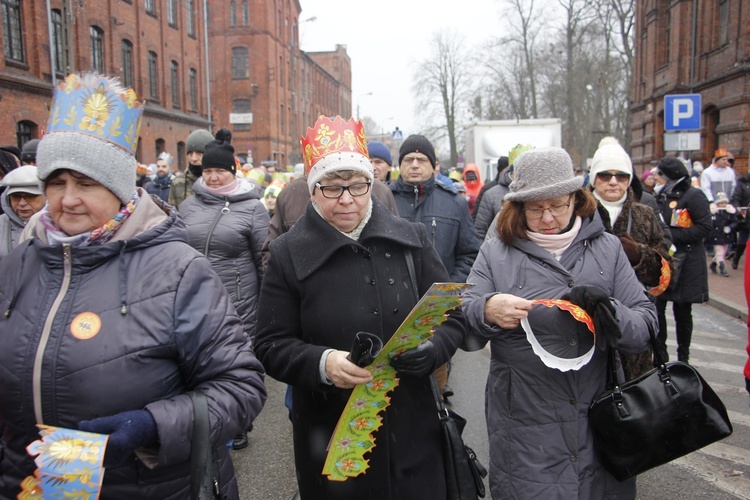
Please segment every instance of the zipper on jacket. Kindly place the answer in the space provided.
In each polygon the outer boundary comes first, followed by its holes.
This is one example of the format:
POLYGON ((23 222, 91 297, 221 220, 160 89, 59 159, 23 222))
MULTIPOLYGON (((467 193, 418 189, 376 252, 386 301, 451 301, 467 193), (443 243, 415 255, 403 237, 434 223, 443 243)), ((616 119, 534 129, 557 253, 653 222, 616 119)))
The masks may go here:
POLYGON ((204 256, 208 257, 210 245, 211 238, 221 216, 230 212, 229 205, 230 204, 228 200, 225 200, 225 203, 215 218, 209 231, 207 236, 206 241, 204 248, 204 256))
POLYGON ((241 301, 241 277, 240 272, 238 269, 236 272, 236 291, 237 301, 241 301))
POLYGON ((63 251, 63 280, 59 291, 46 318, 35 356, 32 381, 33 399, 35 416, 37 424, 43 424, 41 393, 42 364, 45 350, 50 336, 52 325, 58 310, 68 290, 70 284, 72 272, 72 257, 70 244, 65 243, 62 247, 63 251))
POLYGON ((433 216, 431 225, 432 235, 432 241, 433 247, 435 244, 436 234, 437 226, 435 216, 434 218, 433 216))

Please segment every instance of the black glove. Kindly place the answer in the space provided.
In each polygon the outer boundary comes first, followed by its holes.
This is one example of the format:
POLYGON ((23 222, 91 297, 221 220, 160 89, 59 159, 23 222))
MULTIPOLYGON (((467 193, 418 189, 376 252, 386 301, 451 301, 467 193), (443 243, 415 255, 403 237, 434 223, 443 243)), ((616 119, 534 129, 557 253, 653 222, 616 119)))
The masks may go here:
POLYGON ((381 339, 377 335, 366 332, 358 332, 355 336, 351 350, 347 358, 350 361, 360 367, 365 367, 371 364, 382 349, 383 343, 381 339))
POLYGON ((591 317, 594 324, 597 342, 597 347, 604 352, 608 346, 616 348, 622 335, 617 322, 614 317, 616 312, 614 307, 606 292, 600 287, 592 285, 580 285, 572 288, 569 294, 567 294, 562 298, 571 302, 583 308, 591 317))
POLYGON ((148 410, 136 410, 123 412, 116 415, 78 422, 78 428, 83 431, 110 435, 106 447, 104 462, 104 468, 114 468, 123 465, 133 457, 134 450, 138 448, 156 444, 158 440, 158 434, 155 420, 148 410))
POLYGON ((396 370, 402 374, 421 376, 429 374, 434 371, 437 357, 437 350, 434 344, 428 340, 421 344, 415 348, 405 352, 391 360, 391 364, 396 370))

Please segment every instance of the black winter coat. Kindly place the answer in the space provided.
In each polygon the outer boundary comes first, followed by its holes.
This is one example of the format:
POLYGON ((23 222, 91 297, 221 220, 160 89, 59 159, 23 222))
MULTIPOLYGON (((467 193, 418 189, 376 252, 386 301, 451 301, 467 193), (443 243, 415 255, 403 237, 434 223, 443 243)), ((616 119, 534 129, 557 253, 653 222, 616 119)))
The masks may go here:
POLYGON ((467 201, 455 191, 432 178, 416 186, 406 183, 400 178, 390 184, 400 216, 410 222, 421 222, 426 226, 430 239, 453 282, 465 282, 479 250, 481 243, 474 228, 467 201))
POLYGON ((750 205, 750 175, 744 175, 739 178, 730 200, 730 204, 737 208, 740 213, 738 215, 739 222, 738 229, 749 230, 750 228, 750 218, 747 214, 743 215, 740 209, 750 205))
POLYGON ((701 303, 708 301, 709 294, 708 285, 708 276, 704 241, 710 234, 712 226, 709 202, 705 195, 701 190, 690 185, 690 179, 686 178, 677 183, 671 182, 667 183, 657 196, 657 202, 661 210, 664 220, 669 224, 673 242, 678 252, 687 252, 676 289, 667 291, 658 298, 663 300, 676 302, 701 303), (693 225, 687 228, 677 227, 671 222, 673 211, 685 208, 688 209, 693 225))
MULTIPOLYGON (((382 415, 384 425, 376 432, 376 447, 367 456, 370 466, 365 474, 339 482, 330 481, 321 474, 326 454, 326 446, 352 390, 339 389, 320 380, 319 365, 321 357, 326 349, 350 351, 356 332, 376 333, 387 343, 416 302, 405 260, 405 250, 410 249, 413 255, 420 296, 435 282, 447 282, 448 276, 422 225, 410 223, 392 214, 374 197, 372 215, 357 242, 341 233, 327 222, 309 204, 304 216, 288 231, 270 244, 271 258, 262 287, 255 350, 271 377, 293 386, 293 415, 295 461, 300 492, 303 499, 445 499, 446 491, 440 430, 429 380, 425 377, 400 376, 400 384, 391 395, 390 405, 382 415)), ((462 313, 455 311, 438 327, 432 340, 438 351, 437 365, 445 364, 463 340, 465 325, 462 313)))
POLYGON ((226 443, 258 415, 266 398, 262 367, 251 351, 247 336, 224 288, 205 258, 186 244, 187 234, 183 221, 171 207, 157 203, 142 190, 140 202, 109 243, 97 246, 75 247, 47 244, 40 222, 35 226, 38 237, 23 243, 0 262, 0 311, 0 341, 0 499, 16 498, 21 480, 33 473, 35 466, 25 447, 39 437, 37 423, 76 429, 79 421, 145 408, 153 415, 160 436, 153 469, 134 457, 126 465, 105 470, 101 497, 113 499, 187 499, 190 494, 190 440, 193 424, 193 407, 187 391, 200 390, 207 395, 213 454, 221 491, 229 500, 238 498, 237 482, 226 443), (93 335, 82 335, 75 319, 85 312, 99 317, 102 327, 93 335))

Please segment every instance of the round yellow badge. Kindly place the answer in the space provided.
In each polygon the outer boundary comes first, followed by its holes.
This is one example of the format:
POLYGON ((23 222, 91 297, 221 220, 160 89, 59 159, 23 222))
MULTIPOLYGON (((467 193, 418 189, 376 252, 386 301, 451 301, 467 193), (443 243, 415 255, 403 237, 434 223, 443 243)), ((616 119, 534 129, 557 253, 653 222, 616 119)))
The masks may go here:
POLYGON ((677 201, 673 201, 675 200, 671 201, 669 205, 670 209, 674 209, 677 205, 677 201))
POLYGON ((101 327, 101 320, 98 315, 92 312, 85 312, 76 316, 71 323, 70 330, 74 337, 81 340, 87 340, 97 335, 101 327))

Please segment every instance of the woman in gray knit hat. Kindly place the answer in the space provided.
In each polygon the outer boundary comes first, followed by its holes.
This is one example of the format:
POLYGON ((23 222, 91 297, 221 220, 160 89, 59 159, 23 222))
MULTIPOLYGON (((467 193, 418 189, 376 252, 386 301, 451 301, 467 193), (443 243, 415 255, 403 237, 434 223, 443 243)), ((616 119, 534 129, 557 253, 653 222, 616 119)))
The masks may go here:
POLYGON ((498 224, 499 237, 484 242, 467 281, 475 285, 464 294, 463 307, 473 335, 491 341, 492 355, 486 400, 486 410, 490 449, 490 485, 492 498, 635 498, 635 480, 617 482, 597 460, 586 414, 591 400, 605 390, 608 346, 630 353, 642 352, 648 344, 649 328, 656 329, 656 308, 646 297, 617 236, 605 232, 592 195, 582 188, 582 177, 575 177, 570 156, 560 147, 527 151, 515 161, 515 174, 501 212, 498 224), (591 318, 596 335, 566 312, 556 307, 543 307, 532 301, 540 299, 566 299, 584 309, 591 318))

